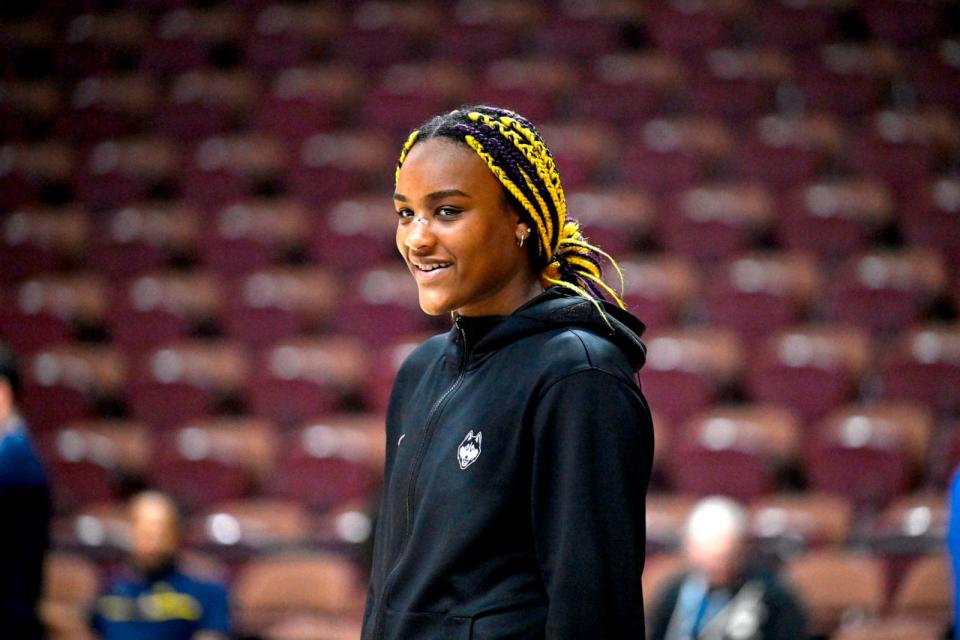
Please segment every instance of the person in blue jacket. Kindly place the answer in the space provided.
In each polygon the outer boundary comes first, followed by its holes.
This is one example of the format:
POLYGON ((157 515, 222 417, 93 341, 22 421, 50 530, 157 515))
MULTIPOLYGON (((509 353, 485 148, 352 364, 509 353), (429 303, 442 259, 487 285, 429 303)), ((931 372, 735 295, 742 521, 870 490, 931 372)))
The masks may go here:
POLYGON ((154 491, 145 491, 132 498, 129 506, 132 576, 114 581, 96 601, 91 623, 94 631, 105 640, 224 640, 231 631, 227 593, 221 585, 192 577, 178 567, 176 559, 180 532, 178 509, 170 496, 154 491))
POLYGON ((642 323, 622 308, 622 302, 601 276, 602 252, 585 241, 578 223, 567 216, 564 194, 553 158, 533 124, 513 111, 476 105, 434 117, 410 135, 401 153, 396 178, 397 246, 417 284, 420 307, 430 315, 453 314, 451 331, 429 339, 409 356, 396 376, 386 417, 386 466, 363 629, 362 639, 643 638, 644 626, 641 580, 645 542, 645 497, 653 455, 652 418, 635 376, 645 359, 642 323))
POLYGON ((0 636, 27 640, 44 637, 44 631, 36 609, 42 593, 44 559, 49 541, 49 526, 51 515, 51 493, 47 476, 31 440, 25 420, 17 409, 20 381, 17 359, 10 349, 0 344, 0 523, 0 636))

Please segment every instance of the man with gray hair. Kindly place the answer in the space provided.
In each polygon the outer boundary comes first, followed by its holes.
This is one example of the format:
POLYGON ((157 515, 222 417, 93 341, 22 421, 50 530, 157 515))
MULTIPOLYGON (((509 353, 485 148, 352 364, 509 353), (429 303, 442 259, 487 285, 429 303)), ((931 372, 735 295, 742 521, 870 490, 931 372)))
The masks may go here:
POLYGON ((724 497, 708 497, 698 503, 688 516, 683 537, 683 552, 687 567, 685 571, 670 582, 656 598, 650 619, 651 640, 802 640, 806 637, 804 613, 796 597, 770 572, 748 564, 749 519, 746 510, 735 501, 724 497))

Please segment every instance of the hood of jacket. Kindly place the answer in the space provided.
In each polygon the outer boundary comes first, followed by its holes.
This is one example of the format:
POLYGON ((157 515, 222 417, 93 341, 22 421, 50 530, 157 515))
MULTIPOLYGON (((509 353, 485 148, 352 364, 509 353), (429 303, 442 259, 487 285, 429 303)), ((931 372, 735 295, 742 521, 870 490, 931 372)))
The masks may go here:
POLYGON ((606 317, 601 315, 592 301, 568 292, 559 287, 551 287, 501 320, 470 348, 471 360, 481 359, 506 344, 530 335, 560 328, 581 328, 609 339, 624 352, 635 372, 642 367, 646 358, 646 347, 640 338, 646 328, 643 322, 625 310, 605 301, 599 302, 606 317))

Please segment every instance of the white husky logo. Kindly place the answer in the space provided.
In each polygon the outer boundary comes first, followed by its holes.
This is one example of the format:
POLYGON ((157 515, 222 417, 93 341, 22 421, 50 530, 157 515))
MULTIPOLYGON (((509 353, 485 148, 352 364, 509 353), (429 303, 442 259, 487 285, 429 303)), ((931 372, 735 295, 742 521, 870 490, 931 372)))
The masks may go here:
POLYGON ((477 432, 476 436, 471 429, 461 443, 458 449, 458 460, 461 470, 465 470, 469 466, 478 458, 481 452, 482 432, 477 432))

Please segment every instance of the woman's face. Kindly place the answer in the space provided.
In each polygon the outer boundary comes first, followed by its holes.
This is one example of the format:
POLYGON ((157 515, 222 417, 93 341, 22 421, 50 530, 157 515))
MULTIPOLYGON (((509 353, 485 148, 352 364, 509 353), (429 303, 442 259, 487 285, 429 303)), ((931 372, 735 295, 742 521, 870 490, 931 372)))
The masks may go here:
POLYGON ((506 203, 502 186, 481 159, 467 146, 445 138, 433 138, 416 144, 410 151, 400 171, 394 201, 399 217, 396 238, 398 248, 418 284, 420 307, 431 316, 455 310, 465 316, 509 314, 533 296, 532 289, 536 282, 529 265, 525 248, 516 247, 519 234, 529 238, 529 226, 518 222, 519 216, 506 203))

